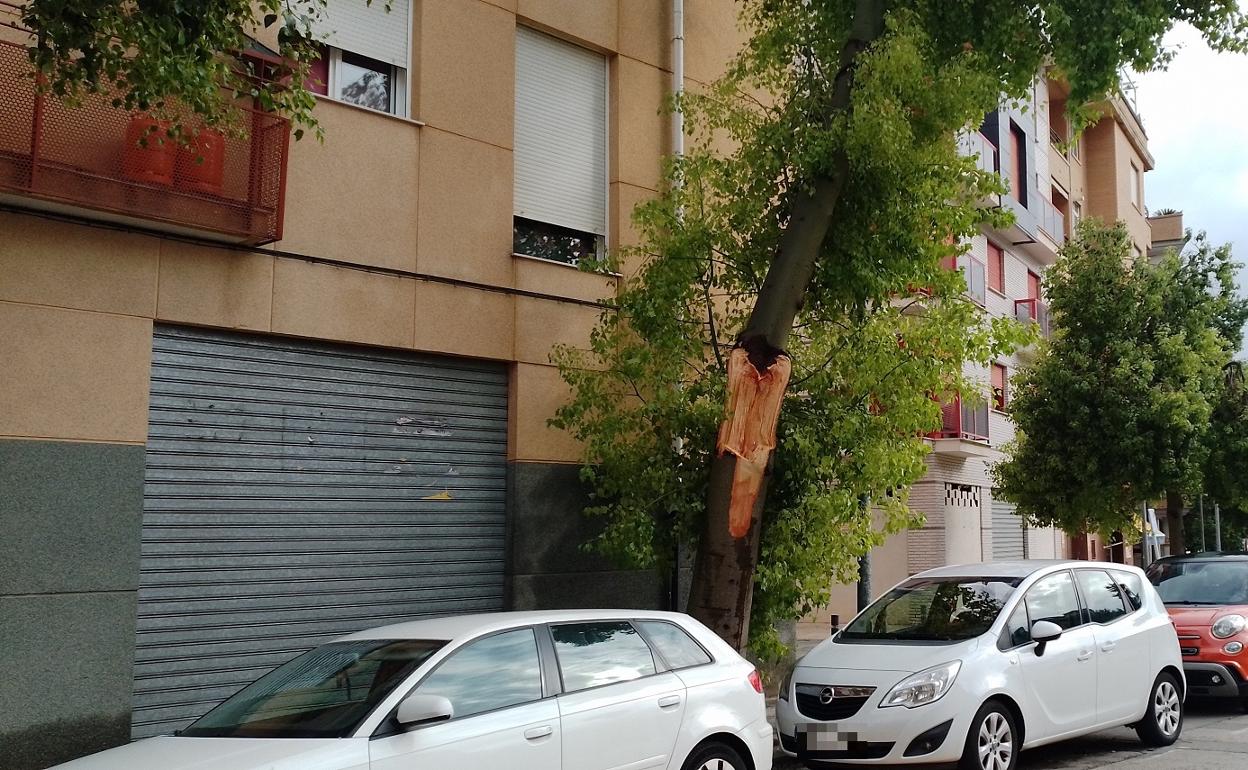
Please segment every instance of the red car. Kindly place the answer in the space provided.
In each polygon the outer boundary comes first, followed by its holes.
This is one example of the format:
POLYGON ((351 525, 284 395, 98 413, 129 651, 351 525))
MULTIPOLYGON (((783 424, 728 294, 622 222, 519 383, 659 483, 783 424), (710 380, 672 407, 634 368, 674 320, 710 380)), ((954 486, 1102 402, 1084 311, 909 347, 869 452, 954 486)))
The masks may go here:
POLYGON ((1176 628, 1183 657, 1189 696, 1197 697, 1236 698, 1248 711, 1248 558, 1248 554, 1204 553, 1159 559, 1145 572, 1165 603, 1176 628))

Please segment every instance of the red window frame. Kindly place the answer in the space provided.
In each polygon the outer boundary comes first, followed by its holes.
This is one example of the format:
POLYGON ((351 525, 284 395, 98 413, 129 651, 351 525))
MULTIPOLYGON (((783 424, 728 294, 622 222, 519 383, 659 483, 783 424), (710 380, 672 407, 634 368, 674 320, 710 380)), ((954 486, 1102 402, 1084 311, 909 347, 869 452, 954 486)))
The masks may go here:
POLYGON ((991 370, 991 376, 992 398, 993 408, 999 411, 1005 411, 1008 403, 1008 371, 1006 366, 993 362, 991 370))
POLYGON ((988 287, 1003 294, 1005 293, 1005 266, 1004 249, 989 240, 987 246, 987 257, 988 287))
POLYGON ((1027 299, 1040 299, 1041 289, 1041 279, 1039 275, 1029 270, 1028 273, 1028 290, 1027 299))

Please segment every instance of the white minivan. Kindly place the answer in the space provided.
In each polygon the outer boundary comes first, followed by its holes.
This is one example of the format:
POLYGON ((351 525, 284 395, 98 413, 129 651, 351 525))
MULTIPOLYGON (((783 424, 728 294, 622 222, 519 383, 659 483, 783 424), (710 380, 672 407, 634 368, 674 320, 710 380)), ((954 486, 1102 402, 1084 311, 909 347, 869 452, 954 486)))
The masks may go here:
POLYGON ((774 732, 767 719, 762 683, 754 667, 705 627, 685 615, 658 612, 589 610, 487 614, 423 620, 372 629, 334 640, 297 657, 250 684, 175 735, 147 739, 61 765, 61 770, 460 770, 771 770, 774 732))
POLYGON ((1133 725, 1142 741, 1151 746, 1172 745, 1182 730, 1185 683, 1178 639, 1161 599, 1139 569, 1124 565, 1082 561, 1019 561, 943 567, 918 574, 892 588, 840 631, 804 656, 782 684, 777 710, 782 749, 810 764, 957 764, 966 770, 1014 770, 1021 750, 1117 726, 1133 725))

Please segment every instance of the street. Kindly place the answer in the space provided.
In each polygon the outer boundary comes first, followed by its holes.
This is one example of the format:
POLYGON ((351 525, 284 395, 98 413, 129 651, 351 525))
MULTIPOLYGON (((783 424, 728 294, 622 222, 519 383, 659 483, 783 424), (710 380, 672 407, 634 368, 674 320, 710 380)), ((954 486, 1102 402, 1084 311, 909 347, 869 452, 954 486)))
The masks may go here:
MULTIPOLYGON (((1239 770, 1248 766, 1248 715, 1232 704, 1194 702, 1189 704, 1181 740, 1172 747, 1152 751, 1142 748, 1133 730, 1120 728, 1024 752, 1020 756, 1018 770, 1092 770, 1111 767, 1116 770, 1239 770)), ((792 758, 777 759, 774 770, 798 770, 803 766, 792 758)))

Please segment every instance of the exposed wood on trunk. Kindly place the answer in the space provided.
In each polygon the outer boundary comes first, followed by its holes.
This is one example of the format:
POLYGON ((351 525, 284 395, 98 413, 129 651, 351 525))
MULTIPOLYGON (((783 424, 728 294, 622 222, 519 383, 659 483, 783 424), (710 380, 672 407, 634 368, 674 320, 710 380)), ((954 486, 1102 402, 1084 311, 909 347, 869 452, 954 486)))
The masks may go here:
MULTIPOLYGON (((755 493, 750 510, 749 525, 743 536, 734 537, 729 528, 733 489, 739 458, 731 453, 717 453, 712 462, 705 523, 696 559, 688 611, 739 650, 747 645, 753 581, 761 539, 762 513, 771 461, 756 485, 749 488, 755 493)), ((817 257, 831 226, 834 212, 848 175, 848 160, 842 153, 827 175, 810 180, 811 187, 794 198, 790 217, 748 321, 736 344, 756 370, 764 373, 780 359, 815 269, 817 257)), ((828 115, 850 112, 855 60, 884 32, 884 0, 857 0, 851 32, 843 47, 828 106, 828 115)))
POLYGON ((776 430, 780 408, 791 371, 788 356, 781 356, 767 369, 760 371, 754 367, 743 347, 731 351, 727 368, 729 413, 721 425, 717 445, 718 454, 730 453, 736 457, 729 506, 729 532, 733 538, 742 538, 748 533, 755 501, 761 491, 766 465, 776 444, 776 430))

